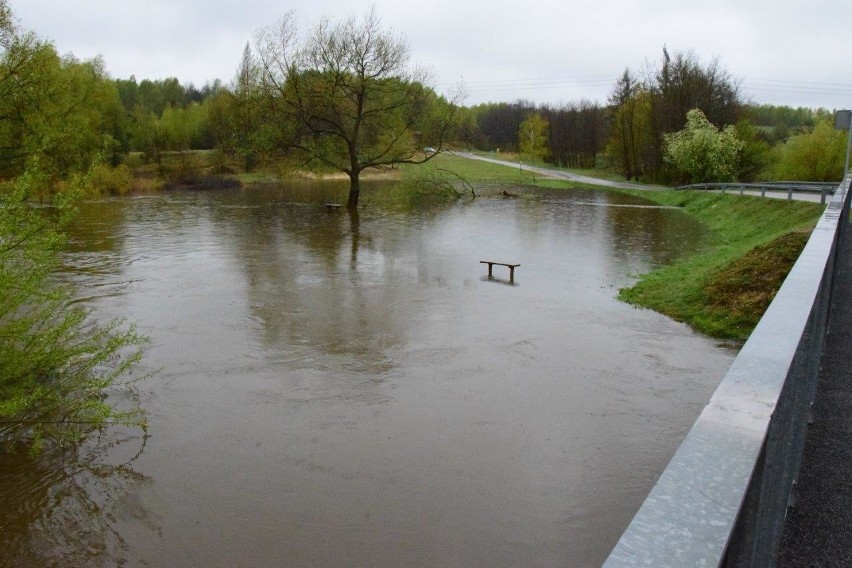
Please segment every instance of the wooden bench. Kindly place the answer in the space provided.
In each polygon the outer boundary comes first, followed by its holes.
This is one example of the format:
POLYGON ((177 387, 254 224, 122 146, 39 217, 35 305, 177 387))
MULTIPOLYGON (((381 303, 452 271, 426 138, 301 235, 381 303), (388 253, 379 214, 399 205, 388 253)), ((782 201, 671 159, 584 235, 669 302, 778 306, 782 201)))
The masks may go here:
POLYGON ((515 269, 521 265, 519 264, 514 264, 492 261, 481 260, 480 263, 488 265, 488 277, 489 279, 493 278, 493 265, 499 265, 508 267, 510 272, 509 279, 509 283, 514 283, 514 273, 515 269))
POLYGON ((325 206, 329 211, 334 210, 341 208, 342 208, 342 204, 332 203, 324 203, 325 206))

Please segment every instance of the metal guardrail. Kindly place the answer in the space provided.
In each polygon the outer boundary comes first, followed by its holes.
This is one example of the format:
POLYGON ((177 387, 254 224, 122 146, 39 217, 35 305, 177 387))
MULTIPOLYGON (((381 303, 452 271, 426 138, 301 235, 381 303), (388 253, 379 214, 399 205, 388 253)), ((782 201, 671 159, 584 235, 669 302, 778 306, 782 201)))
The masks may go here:
POLYGON ((742 183, 707 183, 693 184, 677 187, 676 190, 721 190, 722 193, 738 191, 741 196, 747 191, 752 192, 760 191, 761 197, 765 197, 767 192, 787 192, 787 200, 791 200, 794 193, 800 193, 821 194, 820 202, 824 204, 828 195, 832 195, 839 185, 835 182, 780 181, 780 182, 742 183))
POLYGON ((604 564, 608 568, 635 566, 672 567, 699 566, 773 566, 793 485, 799 470, 810 408, 816 388, 837 254, 852 254, 848 237, 851 175, 843 181, 817 225, 793 269, 664 472, 604 564))

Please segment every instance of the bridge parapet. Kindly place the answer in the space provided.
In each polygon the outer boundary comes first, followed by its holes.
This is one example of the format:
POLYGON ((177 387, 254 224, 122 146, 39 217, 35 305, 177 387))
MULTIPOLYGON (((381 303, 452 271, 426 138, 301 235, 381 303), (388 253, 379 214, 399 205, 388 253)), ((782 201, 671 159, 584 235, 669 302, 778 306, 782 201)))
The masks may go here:
POLYGON ((662 567, 743 565, 748 566, 772 565, 779 545, 784 518, 801 460, 809 414, 817 382, 837 255, 850 254, 848 234, 851 175, 838 188, 790 274, 664 472, 608 558, 605 567, 646 566, 662 567))

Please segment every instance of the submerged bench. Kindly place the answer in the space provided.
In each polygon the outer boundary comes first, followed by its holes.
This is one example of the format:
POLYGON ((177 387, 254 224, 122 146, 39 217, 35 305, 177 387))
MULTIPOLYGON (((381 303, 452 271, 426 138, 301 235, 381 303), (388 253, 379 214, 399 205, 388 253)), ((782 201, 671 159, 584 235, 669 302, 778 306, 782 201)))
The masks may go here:
POLYGON ((493 265, 497 265, 504 266, 508 267, 510 272, 509 280, 510 284, 514 282, 514 270, 521 265, 519 264, 513 264, 494 261, 489 261, 483 260, 479 262, 488 265, 488 278, 493 278, 493 265))

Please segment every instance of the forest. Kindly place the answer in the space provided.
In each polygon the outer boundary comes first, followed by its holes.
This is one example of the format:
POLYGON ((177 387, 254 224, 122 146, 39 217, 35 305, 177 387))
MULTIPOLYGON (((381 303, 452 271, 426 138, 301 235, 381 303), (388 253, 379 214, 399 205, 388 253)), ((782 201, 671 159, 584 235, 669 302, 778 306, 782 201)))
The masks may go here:
MULTIPOLYGON (((543 151, 533 151, 545 162, 559 167, 608 170, 639 181, 675 184, 688 180, 665 159, 665 137, 686 127, 687 111, 698 108, 718 130, 731 125, 743 146, 736 156, 736 168, 731 179, 701 179, 695 181, 840 180, 845 154, 845 135, 833 128, 833 113, 828 109, 795 108, 742 101, 736 82, 717 62, 704 66, 693 53, 664 54, 655 76, 639 78, 628 68, 614 85, 607 103, 585 100, 557 106, 521 100, 459 107, 444 147, 515 153, 521 151, 519 134, 522 123, 535 116, 543 129, 543 151)), ((200 87, 176 79, 111 79, 100 60, 81 62, 53 54, 39 65, 53 65, 52 71, 35 79, 41 82, 42 101, 30 101, 42 116, 32 130, 25 110, 17 122, 6 118, 0 163, 7 178, 22 172, 33 147, 41 146, 49 156, 63 155, 63 160, 41 165, 50 185, 86 168, 96 154, 105 157, 113 172, 101 171, 98 184, 102 191, 123 191, 132 186, 128 169, 143 173, 147 164, 164 180, 210 171, 214 173, 241 173, 265 170, 280 173, 294 166, 292 148, 286 139, 291 124, 268 119, 268 104, 256 79, 258 72, 251 47, 247 44, 240 67, 231 82, 213 81, 200 87), (169 168, 163 157, 171 153, 184 156, 169 168), (190 151, 205 151, 201 162, 189 155, 190 151), (76 133, 67 137, 58 129, 76 133)), ((5 60, 4 67, 10 73, 16 62, 5 60)), ((435 100, 443 99, 425 86, 435 100)), ((5 102, 17 102, 14 97, 2 97, 5 102)))

